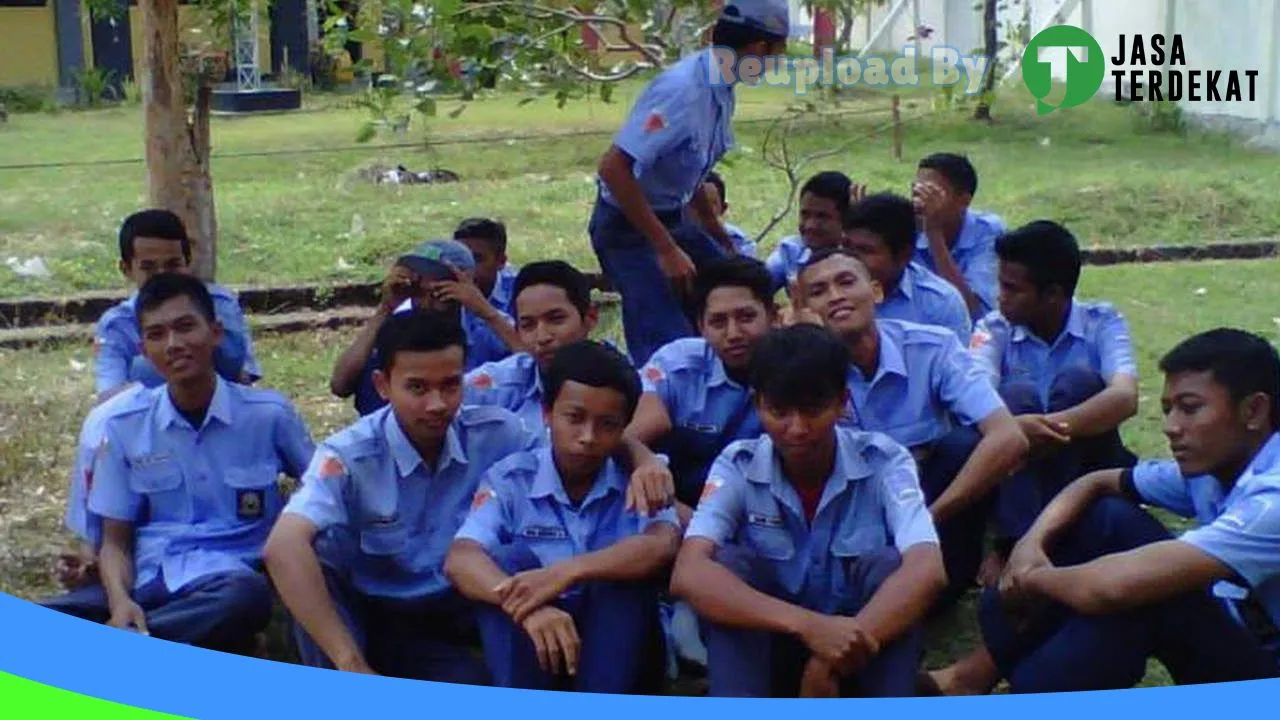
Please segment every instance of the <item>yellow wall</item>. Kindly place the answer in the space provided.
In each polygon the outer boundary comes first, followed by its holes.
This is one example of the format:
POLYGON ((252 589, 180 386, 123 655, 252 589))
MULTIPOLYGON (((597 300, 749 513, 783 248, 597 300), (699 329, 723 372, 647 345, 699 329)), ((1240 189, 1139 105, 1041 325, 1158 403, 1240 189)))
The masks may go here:
POLYGON ((0 61, 0 86, 15 86, 29 84, 56 85, 59 79, 54 15, 52 5, 44 7, 0 7, 0 46, 3 50, 3 57, 0 61))

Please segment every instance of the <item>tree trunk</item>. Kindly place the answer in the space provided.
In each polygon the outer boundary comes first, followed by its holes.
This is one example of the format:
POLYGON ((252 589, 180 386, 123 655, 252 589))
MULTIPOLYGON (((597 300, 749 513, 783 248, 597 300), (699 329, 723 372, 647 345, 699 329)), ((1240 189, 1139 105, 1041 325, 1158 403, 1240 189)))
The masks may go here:
POLYGON ((170 210, 181 218, 193 243, 193 264, 196 274, 207 281, 214 279, 216 247, 216 230, 211 181, 208 171, 208 87, 197 90, 196 122, 189 122, 184 90, 179 45, 178 0, 140 0, 143 20, 145 78, 143 82, 148 190, 151 206, 170 210))
POLYGON ((975 110, 974 120, 991 121, 991 108, 997 76, 998 33, 997 10, 997 4, 999 0, 983 0, 983 24, 985 55, 987 60, 979 102, 975 110))

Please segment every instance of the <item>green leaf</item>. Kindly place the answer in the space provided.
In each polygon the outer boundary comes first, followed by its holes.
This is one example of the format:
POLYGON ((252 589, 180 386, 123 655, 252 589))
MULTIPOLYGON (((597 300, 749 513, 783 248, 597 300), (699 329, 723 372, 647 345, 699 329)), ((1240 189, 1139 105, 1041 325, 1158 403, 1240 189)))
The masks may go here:
POLYGON ((376 133, 376 125, 372 122, 366 122, 361 127, 355 139, 357 143, 367 143, 375 137, 376 133))
POLYGON ((376 32, 367 28, 362 28, 349 32, 347 36, 348 41, 362 43, 374 43, 378 42, 380 38, 376 32))
POLYGON ((418 112, 428 117, 435 117, 437 113, 437 104, 435 99, 431 98, 424 98, 414 107, 418 112))

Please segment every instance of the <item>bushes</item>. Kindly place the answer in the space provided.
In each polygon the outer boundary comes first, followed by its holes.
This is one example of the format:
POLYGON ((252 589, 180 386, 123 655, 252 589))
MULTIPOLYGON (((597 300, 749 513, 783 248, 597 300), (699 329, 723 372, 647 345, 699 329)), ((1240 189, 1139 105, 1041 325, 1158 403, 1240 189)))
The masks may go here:
POLYGON ((32 113, 55 110, 57 106, 54 100, 54 90, 51 86, 30 84, 16 87, 0 87, 0 105, 3 105, 8 113, 32 113))

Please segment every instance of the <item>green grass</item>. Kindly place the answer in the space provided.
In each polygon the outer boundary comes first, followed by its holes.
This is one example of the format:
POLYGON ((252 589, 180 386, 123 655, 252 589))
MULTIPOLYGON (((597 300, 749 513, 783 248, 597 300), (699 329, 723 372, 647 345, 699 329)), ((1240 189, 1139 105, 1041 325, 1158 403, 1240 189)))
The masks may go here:
MULTIPOLYGON (((0 592, 36 599, 55 590, 51 573, 55 556, 70 540, 61 527, 66 482, 79 425, 91 402, 90 349, 81 345, 44 350, 0 351, 0 434, 0 592)), ((1141 379, 1140 414, 1123 427, 1128 445, 1142 456, 1167 456, 1160 430, 1158 357, 1189 333, 1221 325, 1237 326, 1276 339, 1278 319, 1266 305, 1248 300, 1264 296, 1280 282, 1280 260, 1087 268, 1082 279, 1081 297, 1111 299, 1128 316, 1136 342, 1141 379)), ((327 379, 332 363, 355 330, 258 337, 256 341, 268 385, 293 398, 318 441, 352 421, 355 416, 348 403, 327 395, 327 379)), ((978 642, 970 604, 936 621, 929 631, 928 667, 939 667, 969 650, 978 642)), ((618 342, 620 334, 616 313, 608 309, 597 335, 618 342)), ((1168 684, 1167 674, 1154 662, 1144 684, 1168 684)))
MULTIPOLYGON (((430 131, 432 139, 508 138, 414 149, 349 148, 365 116, 345 99, 320 95, 301 113, 251 118, 215 118, 213 174, 221 235, 218 281, 231 285, 370 280, 380 275, 386 262, 416 240, 447 234, 462 217, 485 214, 506 220, 512 240, 510 254, 517 264, 541 257, 563 257, 589 270, 598 267, 586 236, 596 161, 641 87, 633 82, 619 88, 612 104, 583 100, 558 111, 549 100, 519 107, 517 97, 501 95, 478 100, 457 118, 446 117, 457 103, 444 101, 430 131), (414 170, 443 166, 463 175, 460 185, 376 187, 356 178, 356 171, 375 161, 402 163, 414 170), (326 148, 334 151, 267 157, 229 157, 237 153, 326 148), (523 142, 510 136, 585 131, 598 134, 523 142)), ((1280 221, 1280 210, 1269 194, 1280 178, 1280 164, 1221 138, 1142 133, 1131 110, 1104 102, 1036 118, 1025 92, 1011 92, 998 103, 994 127, 972 123, 964 111, 930 110, 932 96, 921 91, 906 93, 903 161, 893 160, 890 132, 863 137, 888 116, 850 117, 799 130, 790 136, 797 153, 852 144, 851 150, 805 167, 800 175, 837 168, 877 189, 907 189, 917 158, 931 151, 956 150, 970 154, 982 177, 975 206, 1000 213, 1012 224, 1047 216, 1067 223, 1087 246, 1193 244, 1270 235, 1280 221)), ((121 287, 114 238, 121 218, 146 203, 144 167, 134 165, 0 171, 0 258, 42 256, 54 274, 50 281, 30 281, 0 267, 0 298, 121 287)), ((115 108, 93 112, 14 116, 0 130, 0 165, 141 157, 142 119, 138 108, 115 108)), ((730 219, 754 234, 787 201, 784 177, 760 161, 765 123, 740 122, 780 113, 789 97, 780 89, 740 89, 736 136, 741 149, 721 171, 729 184, 730 219)), ((863 91, 844 101, 847 109, 887 109, 888 94, 863 91)), ((766 252, 796 224, 792 213, 761 244, 766 252)))

